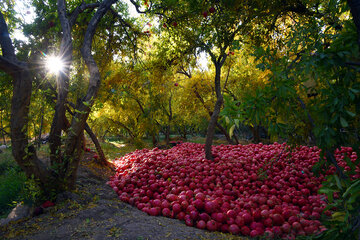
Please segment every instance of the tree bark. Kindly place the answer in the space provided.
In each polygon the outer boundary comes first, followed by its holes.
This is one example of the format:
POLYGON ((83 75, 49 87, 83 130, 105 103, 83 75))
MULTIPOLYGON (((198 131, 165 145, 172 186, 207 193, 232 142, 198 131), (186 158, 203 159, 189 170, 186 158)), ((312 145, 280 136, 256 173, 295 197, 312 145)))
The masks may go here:
POLYGON ((107 161, 103 151, 99 142, 96 136, 92 130, 91 130, 90 126, 86 123, 85 128, 85 130, 88 134, 92 140, 96 148, 97 152, 99 155, 99 157, 100 163, 106 166, 110 166, 110 165, 107 161))
POLYGON ((116 0, 105 0, 100 4, 81 4, 70 17, 71 24, 67 17, 65 2, 64 0, 58 0, 58 12, 63 32, 62 42, 60 48, 60 55, 65 63, 65 69, 59 74, 57 86, 58 90, 54 119, 51 130, 51 140, 50 144, 51 154, 51 163, 60 163, 55 171, 47 166, 37 158, 36 151, 34 147, 28 143, 27 129, 29 108, 32 91, 32 82, 33 78, 28 64, 20 61, 16 58, 15 51, 9 36, 7 25, 1 12, 0 13, 0 42, 2 55, 0 57, 0 69, 13 77, 13 95, 12 99, 10 127, 11 131, 10 135, 12 143, 12 150, 15 160, 24 171, 28 177, 33 177, 38 180, 43 190, 48 191, 54 190, 58 192, 75 188, 76 174, 82 152, 83 131, 84 132, 86 121, 100 85, 100 74, 97 65, 92 56, 91 51, 92 40, 97 26, 100 20, 116 0), (69 73, 72 57, 72 49, 71 26, 75 21, 78 14, 87 8, 92 8, 100 6, 91 19, 88 25, 84 40, 84 44, 81 52, 89 71, 90 75, 89 87, 86 95, 78 105, 70 126, 67 131, 67 137, 65 140, 65 149, 61 155, 61 132, 65 128, 65 105, 68 91, 69 81, 69 73))
POLYGON ((166 127, 165 137, 166 145, 168 146, 170 143, 170 129, 172 118, 172 106, 171 104, 172 96, 170 96, 169 101, 169 110, 168 119, 168 123, 166 127))
POLYGON ((42 107, 41 120, 39 130, 38 140, 37 144, 38 142, 37 146, 38 144, 38 148, 40 148, 42 139, 42 134, 43 124, 44 118, 44 114, 43 110, 44 110, 42 107))
POLYGON ((0 125, 2 134, 3 141, 3 144, 6 145, 5 130, 4 132, 3 121, 3 114, 1 110, 0 117, 0 121, 1 127, 0 125))
POLYGON ((76 175, 80 159, 78 158, 82 152, 81 147, 81 139, 79 138, 85 127, 87 118, 88 118, 90 111, 100 87, 101 79, 100 73, 97 65, 91 53, 93 36, 94 36, 96 28, 101 19, 110 8, 112 4, 118 0, 104 0, 100 5, 98 9, 89 22, 85 35, 83 45, 81 49, 81 53, 90 74, 88 90, 84 98, 77 105, 77 111, 75 112, 71 122, 71 126, 68 132, 67 138, 65 139, 64 162, 63 172, 66 173, 69 184, 69 188, 75 187, 76 175))
MULTIPOLYGON (((107 161, 103 151, 99 142, 95 134, 87 123, 85 125, 85 131, 87 132, 95 146, 98 154, 99 154, 99 159, 101 164, 108 166, 110 166, 110 165, 107 161)), ((67 110, 71 115, 75 115, 74 114, 68 107, 67 110)), ((83 143, 84 143, 83 147, 85 147, 85 137, 84 135, 83 143)), ((70 106, 75 107, 73 103, 69 103, 70 106)), ((66 126, 67 124, 69 128, 70 127, 70 123, 67 121, 66 126)))
POLYGON ((211 149, 214 136, 216 123, 223 103, 223 97, 221 91, 220 79, 221 77, 221 69, 223 62, 222 63, 218 61, 216 62, 215 63, 215 91, 217 100, 216 101, 214 108, 214 110, 211 116, 209 124, 207 130, 207 134, 205 144, 205 155, 206 159, 210 160, 214 160, 211 149))
POLYGON ((65 115, 66 109, 65 105, 68 93, 69 85, 69 81, 70 67, 72 63, 72 53, 73 45, 72 47, 71 25, 67 16, 65 1, 63 0, 57 0, 58 8, 58 13, 63 33, 61 42, 60 49, 58 56, 60 57, 64 64, 64 68, 58 73, 57 78, 57 90, 58 92, 53 121, 51 127, 49 139, 50 153, 50 158, 52 165, 59 164, 62 162, 61 145, 62 144, 61 137, 62 130, 65 130, 65 115))
POLYGON ((152 141, 153 147, 156 147, 158 142, 156 137, 155 133, 152 133, 152 141))
POLYGON ((254 125, 256 126, 252 127, 253 137, 253 142, 255 143, 259 143, 260 141, 260 126, 258 125, 254 125))
MULTIPOLYGON (((237 138, 234 135, 235 141, 235 142, 232 140, 228 132, 227 131, 220 123, 216 122, 216 126, 224 135, 229 143, 230 144, 237 144, 239 143, 237 138)), ((204 107, 207 111, 210 116, 211 117, 213 113, 212 113, 210 109, 206 106, 204 101, 198 92, 196 88, 195 87, 194 92, 196 96, 200 101, 204 107)))
POLYGON ((131 129, 127 127, 124 123, 110 119, 107 120, 114 122, 112 123, 114 123, 125 129, 128 133, 131 139, 135 139, 136 137, 136 136, 131 129))
POLYGON ((33 77, 27 64, 18 60, 15 55, 15 51, 11 41, 6 22, 5 21, 1 12, 0 13, 0 43, 3 55, 0 58, 0 69, 12 76, 13 92, 11 109, 10 128, 10 133, 12 148, 12 153, 15 160, 24 171, 29 179, 32 175, 36 180, 37 178, 45 193, 49 190, 54 182, 55 174, 42 162, 37 157, 35 148, 28 143, 27 129, 29 108, 32 91, 32 81, 33 77))
POLYGON ((185 124, 182 131, 182 135, 183 139, 187 139, 187 134, 186 127, 185 124))
POLYGON ((29 146, 27 134, 28 117, 31 94, 32 85, 30 72, 26 69, 19 69, 18 73, 14 75, 13 84, 13 94, 11 110, 11 122, 10 120, 12 151, 13 155, 16 161, 29 178, 33 175, 35 178, 40 179, 41 184, 49 183, 51 177, 47 168, 37 157, 35 149, 31 146, 29 146))
MULTIPOLYGON (((227 140, 229 144, 239 144, 238 140, 236 136, 234 136, 235 142, 233 141, 228 133, 225 128, 221 126, 222 125, 217 122, 216 123, 216 127, 223 133, 227 140)), ((206 105, 204 101, 201 96, 197 90, 196 86, 195 84, 193 92, 194 90, 195 95, 200 101, 204 107, 207 111, 210 116, 211 117, 213 113, 206 105)), ((192 76, 190 72, 189 74, 182 66, 181 69, 177 72, 183 74, 189 78, 193 77, 192 76)), ((226 83, 227 81, 229 76, 230 68, 229 68, 224 87, 226 87, 226 83)), ((221 85, 220 88, 221 90, 221 85)))

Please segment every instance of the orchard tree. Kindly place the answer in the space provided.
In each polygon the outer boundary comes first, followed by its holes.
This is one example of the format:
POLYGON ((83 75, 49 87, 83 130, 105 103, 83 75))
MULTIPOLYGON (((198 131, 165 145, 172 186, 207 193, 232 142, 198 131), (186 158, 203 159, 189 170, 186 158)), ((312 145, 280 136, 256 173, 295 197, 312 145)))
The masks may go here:
POLYGON ((82 1, 67 3, 63 0, 58 0, 56 4, 52 1, 43 4, 44 8, 51 5, 57 6, 57 11, 53 14, 55 18, 50 28, 59 23, 59 31, 53 34, 61 34, 60 46, 57 54, 63 63, 63 69, 58 73, 56 81, 56 98, 55 113, 51 127, 50 138, 50 165, 45 164, 37 155, 34 147, 28 141, 27 131, 29 118, 29 109, 33 83, 38 72, 33 71, 34 67, 43 67, 25 57, 19 58, 16 54, 16 50, 10 36, 8 26, 13 27, 11 22, 7 23, 4 17, 5 9, 1 9, 0 18, 0 43, 2 51, 0 58, 0 69, 12 77, 13 91, 11 109, 11 138, 13 155, 16 161, 25 172, 28 177, 34 177, 47 195, 53 190, 57 192, 75 188, 76 174, 82 152, 82 136, 89 113, 99 90, 101 79, 99 68, 93 56, 93 41, 97 27, 106 14, 114 16, 112 24, 119 23, 119 27, 124 26, 124 20, 116 11, 120 8, 112 7, 116 0, 105 0, 101 2, 87 3, 82 1), (81 45, 80 54, 86 66, 89 81, 87 89, 82 96, 79 96, 73 112, 72 120, 67 123, 66 112, 73 55, 76 49, 73 48, 73 39, 74 30, 78 25, 78 20, 85 15, 89 16, 85 22, 81 45))
POLYGON ((224 99, 225 99, 224 108, 221 113, 222 120, 227 125, 230 135, 234 135, 235 129, 239 129, 241 124, 250 128, 253 133, 253 142, 257 143, 260 142, 260 127, 267 127, 267 119, 271 106, 268 105, 263 96, 262 91, 267 84, 269 84, 269 77, 270 71, 263 71, 256 67, 260 62, 257 62, 254 56, 252 56, 252 46, 247 45, 243 45, 241 50, 233 50, 233 54, 229 55, 228 60, 225 64, 224 68, 226 69, 228 74, 223 85, 224 99))
POLYGON ((171 32, 170 37, 176 46, 183 49, 190 48, 196 49, 199 52, 205 52, 209 55, 214 71, 214 85, 216 100, 208 126, 205 147, 205 154, 207 159, 213 159, 211 151, 211 147, 215 131, 215 127, 223 104, 223 97, 221 84, 221 80, 223 76, 222 69, 228 56, 235 49, 241 48, 243 42, 259 38, 264 32, 263 21, 269 26, 281 14, 291 11, 300 12, 307 8, 301 1, 287 1, 284 5, 283 1, 268 2, 258 1, 245 2, 237 1, 184 1, 154 1, 150 7, 152 13, 159 17, 160 26, 166 31, 171 32))
POLYGON ((238 35, 243 34, 250 19, 246 9, 240 4, 228 4, 223 1, 210 2, 196 1, 179 1, 177 2, 165 1, 158 4, 154 4, 154 8, 153 12, 162 17, 161 26, 165 29, 171 32, 170 36, 172 40, 178 47, 183 49, 190 48, 196 49, 199 51, 206 51, 209 55, 215 69, 214 83, 216 98, 214 109, 212 113, 208 127, 205 148, 205 154, 207 159, 213 159, 211 151, 211 147, 219 114, 223 103, 223 97, 221 91, 221 69, 227 57, 227 53, 231 50, 233 42, 238 35))

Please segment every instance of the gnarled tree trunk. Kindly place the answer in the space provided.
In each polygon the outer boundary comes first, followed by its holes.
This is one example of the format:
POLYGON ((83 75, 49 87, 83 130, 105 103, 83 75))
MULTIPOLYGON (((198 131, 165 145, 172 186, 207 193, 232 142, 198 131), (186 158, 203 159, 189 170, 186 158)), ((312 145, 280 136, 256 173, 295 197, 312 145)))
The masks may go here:
POLYGON ((82 2, 79 7, 74 10, 68 19, 64 0, 58 0, 58 11, 61 24, 63 31, 63 37, 59 53, 63 56, 63 60, 68 61, 64 71, 58 78, 58 83, 57 87, 58 93, 54 119, 51 131, 51 159, 52 167, 50 168, 38 159, 35 148, 28 143, 27 129, 29 108, 32 91, 32 85, 33 77, 27 63, 21 62, 16 58, 14 48, 9 35, 7 25, 1 12, 0 13, 0 42, 2 53, 0 57, 0 69, 13 77, 13 93, 11 111, 11 136, 13 156, 18 164, 24 171, 28 177, 34 176, 38 181, 43 190, 49 193, 54 190, 58 192, 75 188, 76 174, 82 152, 82 136, 91 107, 93 104, 100 86, 100 75, 98 67, 91 54, 92 40, 97 26, 100 20, 116 0, 105 0, 101 3, 89 4, 82 2), (86 32, 83 45, 81 52, 90 73, 89 87, 86 95, 76 107, 76 110, 70 126, 67 130, 67 136, 65 140, 63 155, 61 152, 61 131, 65 130, 65 105, 68 91, 69 71, 72 55, 72 49, 71 28, 79 14, 86 9, 98 7, 98 9, 91 19, 86 32), (57 167, 55 172, 53 169, 55 163, 57 167))
POLYGON ((72 52, 73 48, 72 44, 71 27, 69 19, 67 18, 65 2, 64 0, 58 0, 58 13, 61 25, 63 32, 59 55, 64 64, 64 68, 58 73, 57 78, 57 99, 55 107, 55 112, 52 123, 50 133, 49 139, 50 153, 50 158, 52 165, 61 164, 62 160, 61 147, 62 142, 61 139, 61 135, 62 131, 66 129, 65 123, 66 119, 65 113, 66 111, 66 107, 65 105, 68 93, 69 87, 69 83, 70 67, 72 63, 72 52))
POLYGON ((75 112, 71 122, 71 127, 69 128, 67 137, 65 140, 65 148, 64 152, 62 173, 66 174, 68 185, 71 189, 75 186, 76 176, 82 150, 81 147, 82 145, 80 136, 83 132, 92 106, 94 102, 100 87, 101 79, 100 73, 97 65, 91 53, 93 36, 94 36, 96 28, 101 19, 110 8, 112 4, 116 2, 116 0, 105 0, 100 5, 98 9, 90 21, 87 28, 84 39, 83 46, 81 49, 81 53, 90 74, 89 84, 87 92, 84 98, 77 104, 75 112))
POLYGON ((12 146, 12 152, 15 160, 24 171, 28 178, 32 176, 40 180, 42 188, 46 190, 49 184, 53 183, 54 173, 42 162, 38 158, 34 147, 30 145, 29 146, 27 132, 29 108, 32 90, 32 81, 33 77, 27 64, 18 60, 15 55, 15 51, 11 41, 6 23, 1 12, 0 13, 0 43, 3 55, 0 58, 0 69, 12 76, 13 92, 11 109, 10 130, 10 134, 12 146))

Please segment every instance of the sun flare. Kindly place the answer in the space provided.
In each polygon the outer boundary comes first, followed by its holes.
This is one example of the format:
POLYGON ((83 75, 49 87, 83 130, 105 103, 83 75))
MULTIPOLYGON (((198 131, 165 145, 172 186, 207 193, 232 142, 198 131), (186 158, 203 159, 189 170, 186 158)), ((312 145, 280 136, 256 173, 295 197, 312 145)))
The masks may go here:
POLYGON ((64 64, 60 57, 54 56, 48 56, 46 59, 46 68, 52 73, 56 74, 63 70, 64 66, 64 64))

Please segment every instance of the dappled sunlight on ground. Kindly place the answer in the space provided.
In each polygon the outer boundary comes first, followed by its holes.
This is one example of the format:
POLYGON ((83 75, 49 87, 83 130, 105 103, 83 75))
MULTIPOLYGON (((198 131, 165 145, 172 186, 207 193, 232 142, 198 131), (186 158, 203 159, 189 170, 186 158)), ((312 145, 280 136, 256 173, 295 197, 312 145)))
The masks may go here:
POLYGON ((119 148, 122 148, 126 146, 126 144, 122 143, 113 142, 109 142, 119 148))

